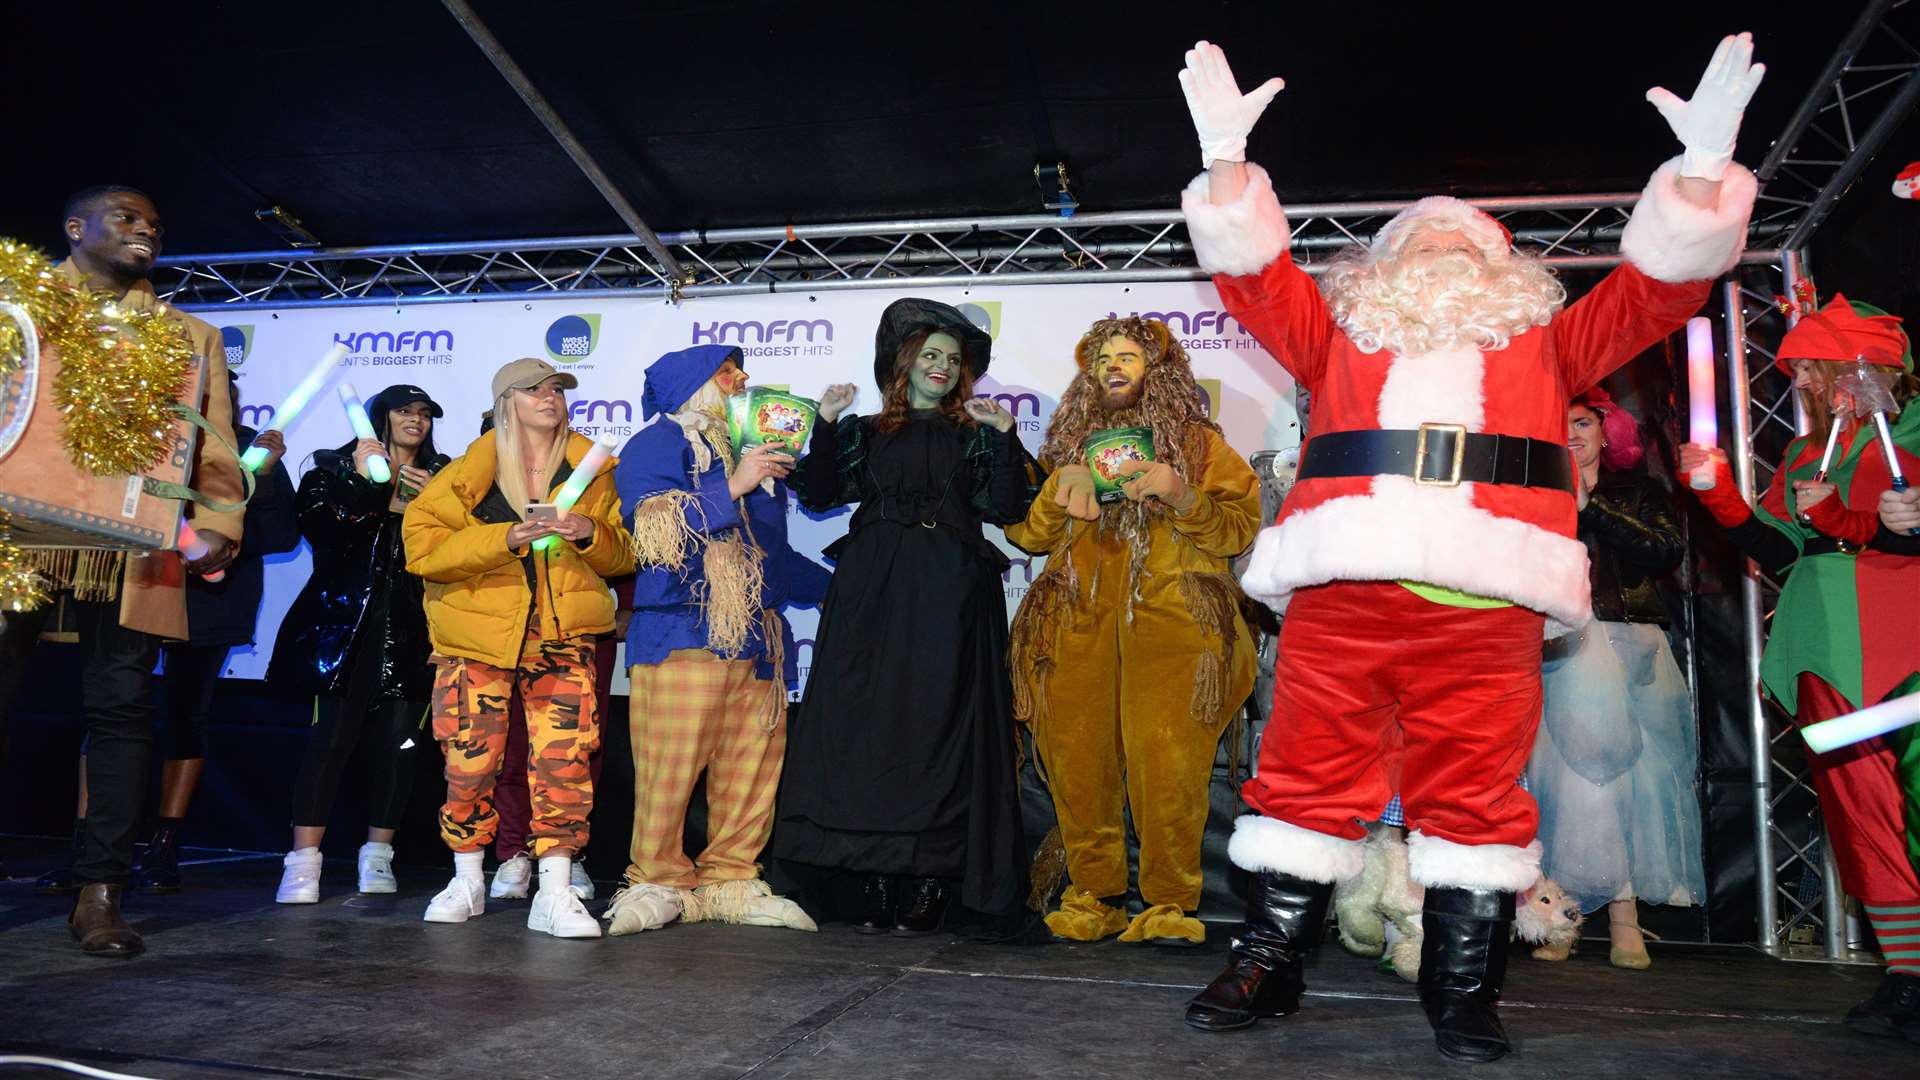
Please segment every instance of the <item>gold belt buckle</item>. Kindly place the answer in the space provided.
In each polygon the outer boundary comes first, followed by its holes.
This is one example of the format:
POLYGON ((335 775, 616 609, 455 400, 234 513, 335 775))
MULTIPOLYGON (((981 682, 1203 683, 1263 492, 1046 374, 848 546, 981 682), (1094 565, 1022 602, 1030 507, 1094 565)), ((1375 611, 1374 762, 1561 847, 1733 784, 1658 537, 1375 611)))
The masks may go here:
POLYGON ((1463 424, 1423 423, 1418 426, 1413 478, 1417 484, 1424 486, 1457 487, 1460 483, 1464 455, 1466 430, 1463 424), (1450 433, 1455 439, 1452 456, 1450 477, 1428 479, 1424 474, 1429 455, 1428 446, 1428 437, 1431 432, 1450 433))

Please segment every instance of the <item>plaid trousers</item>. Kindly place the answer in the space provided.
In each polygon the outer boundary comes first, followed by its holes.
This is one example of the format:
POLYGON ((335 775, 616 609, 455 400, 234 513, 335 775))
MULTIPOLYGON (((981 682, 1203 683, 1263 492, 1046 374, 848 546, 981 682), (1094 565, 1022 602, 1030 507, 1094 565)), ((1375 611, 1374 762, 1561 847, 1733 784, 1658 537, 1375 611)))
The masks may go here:
POLYGON ((771 683, 756 676, 753 660, 725 660, 703 649, 674 650, 663 663, 630 667, 630 723, 635 772, 636 802, 627 881, 689 889, 718 882, 759 878, 758 859, 769 838, 787 738, 784 714, 769 732, 765 722, 771 683), (707 775, 708 844, 696 861, 685 853, 683 835, 688 802, 703 770, 707 775))
POLYGON ((441 837, 453 852, 480 851, 492 841, 499 822, 492 795, 498 775, 505 766, 510 701, 517 692, 526 712, 529 751, 526 763, 531 806, 530 844, 534 857, 575 854, 588 843, 593 794, 588 756, 599 745, 598 702, 594 684, 592 640, 546 642, 530 631, 517 668, 503 669, 471 659, 434 653, 433 734, 444 750, 447 796, 439 816, 441 837))

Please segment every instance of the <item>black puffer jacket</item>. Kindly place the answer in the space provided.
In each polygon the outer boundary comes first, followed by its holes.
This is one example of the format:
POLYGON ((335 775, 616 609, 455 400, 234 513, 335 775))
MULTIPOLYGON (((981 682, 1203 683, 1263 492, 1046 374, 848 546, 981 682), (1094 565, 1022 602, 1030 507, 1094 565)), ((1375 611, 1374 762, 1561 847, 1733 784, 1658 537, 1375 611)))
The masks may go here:
MULTIPOLYGON (((267 678, 271 690, 294 695, 340 695, 346 690, 351 668, 360 663, 375 664, 373 693, 374 700, 428 701, 431 688, 430 652, 420 579, 406 572, 401 532, 402 515, 389 510, 390 487, 370 482, 355 472, 351 455, 334 450, 316 451, 313 466, 303 477, 296 500, 300 530, 312 550, 313 574, 289 609, 277 635, 267 678)), ((450 460, 440 454, 422 466, 435 474, 450 460)))
POLYGON ((1658 580, 1677 568, 1684 556, 1684 544, 1664 491, 1642 470, 1603 471, 1590 496, 1588 506, 1578 515, 1578 537, 1588 548, 1594 619, 1605 621, 1666 624, 1669 618, 1657 590, 1658 580))

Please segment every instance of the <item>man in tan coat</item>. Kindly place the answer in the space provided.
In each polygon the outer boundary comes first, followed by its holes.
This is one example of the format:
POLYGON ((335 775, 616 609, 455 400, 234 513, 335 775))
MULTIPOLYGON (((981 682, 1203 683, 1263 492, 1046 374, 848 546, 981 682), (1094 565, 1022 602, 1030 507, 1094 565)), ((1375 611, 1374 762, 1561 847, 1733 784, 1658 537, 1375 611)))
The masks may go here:
MULTIPOLYGON (((131 870, 136 830, 145 798, 153 748, 153 672, 163 639, 186 639, 185 576, 221 571, 235 558, 241 541, 245 487, 233 446, 234 428, 225 355, 217 328, 168 306, 165 315, 185 329, 202 370, 200 410, 224 440, 200 438, 189 483, 209 499, 236 508, 219 511, 196 505, 189 512, 196 531, 209 547, 206 556, 187 563, 173 550, 121 557, 125 568, 115 571, 99 555, 76 561, 95 570, 90 581, 55 581, 58 587, 75 587, 74 607, 83 666, 82 702, 89 739, 86 824, 73 874, 80 888, 69 926, 84 952, 128 958, 144 950, 142 939, 121 917, 121 894, 131 870)), ((128 308, 147 311, 160 305, 147 276, 161 249, 163 227, 151 198, 129 187, 86 188, 68 200, 63 223, 71 254, 59 270, 69 282, 114 295, 128 308)), ((37 635, 40 620, 10 615, 6 634, 37 635)), ((24 664, 30 644, 17 641, 0 653, 7 665, 24 664)))

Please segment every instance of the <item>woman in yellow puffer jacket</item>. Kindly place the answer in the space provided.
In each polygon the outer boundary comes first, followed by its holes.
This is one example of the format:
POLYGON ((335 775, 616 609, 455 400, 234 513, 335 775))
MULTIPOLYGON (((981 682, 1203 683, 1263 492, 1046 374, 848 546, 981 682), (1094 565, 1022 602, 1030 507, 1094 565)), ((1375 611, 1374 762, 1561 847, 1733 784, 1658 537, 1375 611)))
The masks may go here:
POLYGON ((455 879, 430 902, 424 917, 429 922, 458 923, 483 912, 486 892, 481 862, 498 824, 491 794, 505 749, 510 701, 518 692, 526 713, 530 745, 531 847, 540 867, 540 883, 527 926, 560 937, 599 937, 599 926, 569 886, 572 857, 587 843, 592 794, 588 755, 599 743, 599 708, 594 689, 593 637, 613 630, 615 601, 605 579, 633 572, 634 560, 608 460, 569 513, 529 517, 529 505, 549 502, 593 444, 569 428, 565 394, 578 380, 537 359, 520 359, 504 366, 493 379, 496 426, 438 474, 409 507, 403 523, 409 571, 423 578, 435 681, 432 699, 433 732, 446 754, 447 799, 440 813, 441 835, 454 853, 455 879), (556 538, 544 551, 534 545, 548 536, 556 538))

